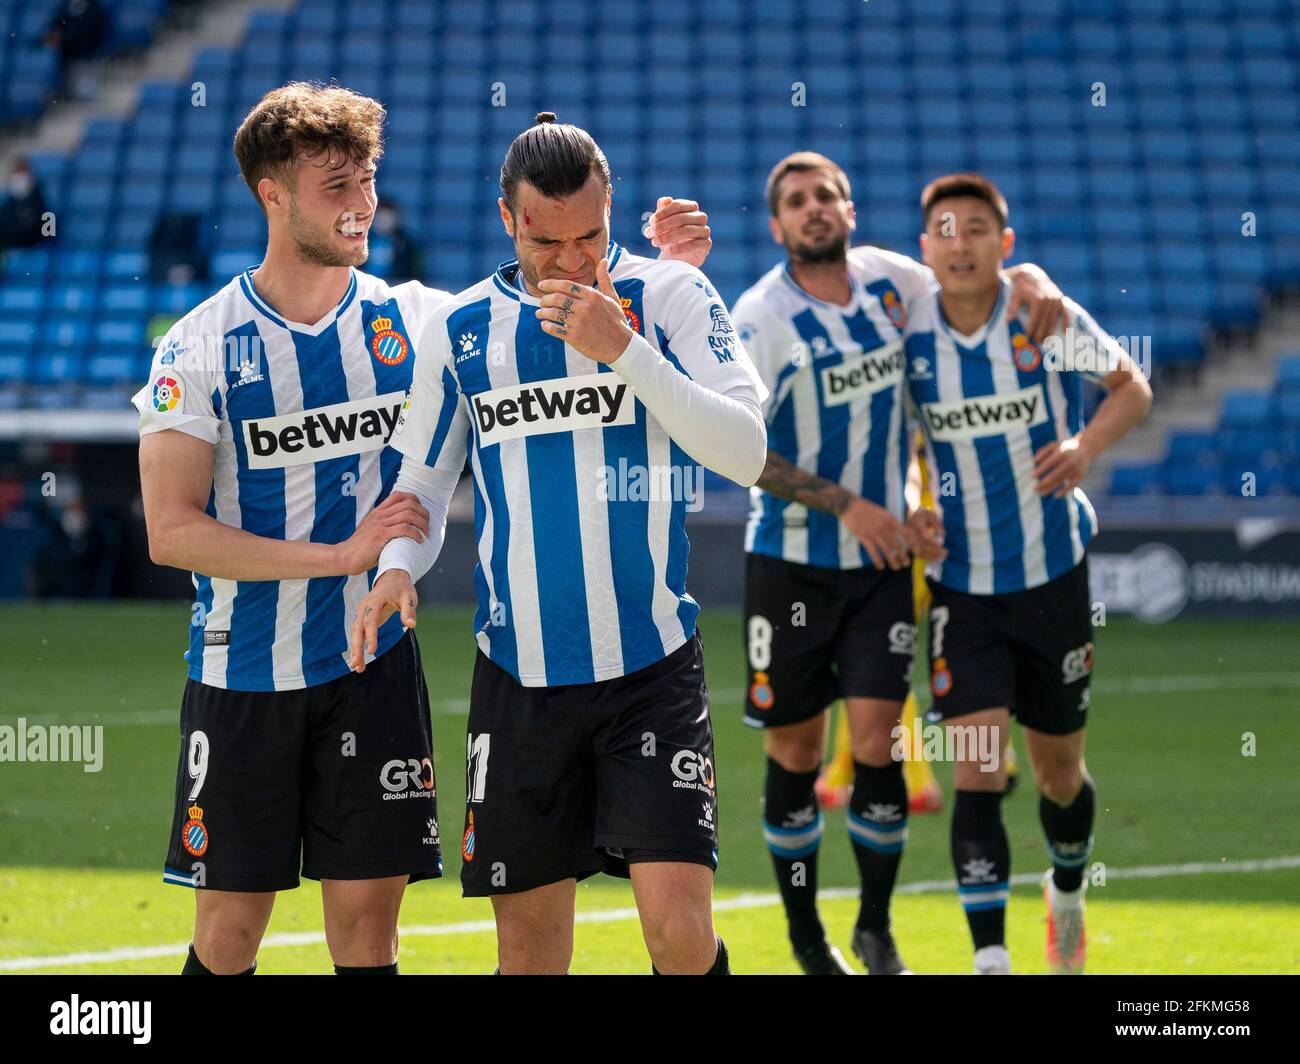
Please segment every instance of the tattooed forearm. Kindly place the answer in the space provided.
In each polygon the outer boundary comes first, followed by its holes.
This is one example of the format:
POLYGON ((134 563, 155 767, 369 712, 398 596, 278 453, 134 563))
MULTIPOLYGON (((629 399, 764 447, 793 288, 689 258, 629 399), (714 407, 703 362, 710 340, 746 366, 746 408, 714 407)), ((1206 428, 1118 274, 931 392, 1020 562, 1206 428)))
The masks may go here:
POLYGON ((813 509, 837 515, 842 514, 852 498, 852 494, 840 485, 800 469, 777 453, 769 450, 763 473, 757 483, 758 487, 780 498, 799 503, 813 509))

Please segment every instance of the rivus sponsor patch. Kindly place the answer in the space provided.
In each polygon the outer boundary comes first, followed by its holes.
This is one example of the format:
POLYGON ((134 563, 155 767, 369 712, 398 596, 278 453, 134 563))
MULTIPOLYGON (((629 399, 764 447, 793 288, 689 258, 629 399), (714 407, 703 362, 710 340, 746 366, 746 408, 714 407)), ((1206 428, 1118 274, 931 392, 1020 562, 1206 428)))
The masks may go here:
POLYGON ((381 449, 387 443, 399 418, 406 393, 400 391, 273 417, 244 420, 243 427, 248 469, 268 469, 299 465, 381 449))
POLYGON ((977 438, 1002 434, 1008 431, 1021 430, 1046 422, 1048 418, 1042 385, 1035 385, 1018 391, 923 404, 922 415, 933 440, 943 442, 977 438))
POLYGON ((625 382, 612 373, 596 373, 503 387, 473 395, 471 402, 482 448, 524 436, 635 424, 634 398, 625 382))
POLYGON ((829 406, 840 405, 898 384, 903 378, 905 359, 902 341, 896 340, 841 364, 829 366, 821 370, 823 404, 829 406))

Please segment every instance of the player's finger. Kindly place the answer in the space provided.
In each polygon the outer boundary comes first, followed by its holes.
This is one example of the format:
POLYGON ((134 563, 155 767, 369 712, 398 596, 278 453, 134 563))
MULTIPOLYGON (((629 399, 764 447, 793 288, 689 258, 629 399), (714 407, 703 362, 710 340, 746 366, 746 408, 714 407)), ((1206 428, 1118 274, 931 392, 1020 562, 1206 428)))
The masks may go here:
POLYGON ((1025 300, 1018 286, 1013 284, 1006 314, 1006 321, 1014 320, 1017 316, 1021 308, 1024 304, 1025 300))
POLYGON ((603 294, 617 302, 618 296, 609 274, 607 259, 602 258, 597 266, 596 273, 597 282, 599 289, 603 294))
POLYGON ((664 197, 658 201, 652 220, 657 225, 677 216, 686 213, 699 212, 699 205, 697 201, 664 197))
POLYGON ((571 281, 550 278, 539 281, 538 288, 544 292, 561 294, 578 299, 586 298, 592 290, 587 286, 571 281))
POLYGON ((556 322, 546 321, 541 321, 541 328, 550 335, 565 339, 569 337, 568 327, 560 325, 556 322))
POLYGON ((362 610, 364 603, 358 604, 357 612, 350 630, 349 641, 349 664, 353 670, 359 672, 364 671, 364 656, 361 652, 361 648, 363 639, 362 610))
POLYGON ((379 609, 376 604, 366 605, 363 617, 364 639, 363 644, 366 652, 372 655, 377 652, 377 637, 379 609))
POLYGON ((671 234, 676 234, 678 230, 685 228, 707 226, 707 215, 698 211, 684 211, 666 217, 660 216, 654 225, 654 235, 661 239, 671 234))
POLYGON ((407 628, 415 628, 417 623, 416 617, 417 596, 413 588, 403 592, 401 599, 401 614, 403 626, 407 628))
POLYGON ((706 226, 691 226, 683 229, 662 240, 661 245, 672 251, 676 251, 697 243, 704 244, 711 242, 711 230, 706 226))

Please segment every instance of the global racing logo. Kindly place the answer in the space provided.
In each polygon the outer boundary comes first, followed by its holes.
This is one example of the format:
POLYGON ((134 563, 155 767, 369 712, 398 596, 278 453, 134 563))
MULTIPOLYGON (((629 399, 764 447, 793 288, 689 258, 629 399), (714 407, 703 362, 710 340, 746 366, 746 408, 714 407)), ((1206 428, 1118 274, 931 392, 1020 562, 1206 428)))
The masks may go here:
POLYGON ((380 782, 385 792, 382 797, 384 801, 406 799, 411 797, 432 798, 436 795, 434 770, 430 757, 419 759, 393 759, 384 764, 380 772, 380 782))
POLYGON ((712 792, 715 778, 714 770, 711 759, 696 751, 688 749, 680 749, 674 756, 671 763, 671 771, 676 778, 673 783, 673 787, 700 790, 712 792))
POLYGON ((182 391, 180 383, 176 378, 163 374, 156 379, 153 386, 152 400, 154 408, 157 412, 164 413, 173 411, 179 405, 182 395, 182 391))

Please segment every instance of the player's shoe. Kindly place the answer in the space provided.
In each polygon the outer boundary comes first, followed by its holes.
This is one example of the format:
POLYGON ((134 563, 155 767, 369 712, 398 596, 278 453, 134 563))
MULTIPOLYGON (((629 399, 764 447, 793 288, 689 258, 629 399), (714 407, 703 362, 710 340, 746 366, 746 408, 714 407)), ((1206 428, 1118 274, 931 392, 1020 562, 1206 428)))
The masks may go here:
POLYGON ((890 931, 878 932, 867 929, 859 928, 854 931, 852 938, 852 951, 864 965, 870 975, 907 975, 914 974, 902 962, 890 931))
POLYGON ((922 814, 939 812, 943 805, 943 790, 937 779, 930 778, 917 791, 909 791, 909 812, 916 814, 922 814))
POLYGON ((1003 945, 996 945, 981 948, 975 952, 973 974, 978 975, 1011 975, 1011 964, 1008 949, 1003 945))
POLYGON ((1081 974, 1084 968, 1086 952, 1085 913, 1084 896, 1086 888, 1086 880, 1073 892, 1060 891, 1055 886, 1050 868, 1042 880, 1047 913, 1046 956, 1051 974, 1081 974))
POLYGON ((806 975, 857 975, 837 948, 823 940, 819 943, 795 950, 795 958, 806 975))
POLYGON ((830 810, 846 808, 852 790, 851 785, 837 784, 828 779, 828 774, 824 771, 815 782, 814 789, 817 802, 820 808, 830 810))

